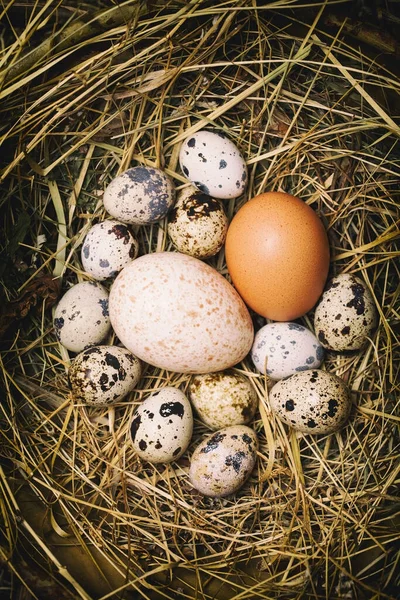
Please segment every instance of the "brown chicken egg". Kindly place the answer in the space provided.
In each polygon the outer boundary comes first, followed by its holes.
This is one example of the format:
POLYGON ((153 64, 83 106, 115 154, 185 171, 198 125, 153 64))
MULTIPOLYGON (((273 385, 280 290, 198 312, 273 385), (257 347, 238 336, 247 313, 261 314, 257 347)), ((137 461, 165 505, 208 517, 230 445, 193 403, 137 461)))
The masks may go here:
POLYGON ((307 313, 316 303, 322 293, 329 269, 329 245, 327 235, 321 221, 313 210, 299 198, 280 192, 266 192, 255 197, 242 206, 234 217, 228 229, 225 248, 227 265, 233 284, 248 306, 262 316, 277 321, 291 321, 307 313))

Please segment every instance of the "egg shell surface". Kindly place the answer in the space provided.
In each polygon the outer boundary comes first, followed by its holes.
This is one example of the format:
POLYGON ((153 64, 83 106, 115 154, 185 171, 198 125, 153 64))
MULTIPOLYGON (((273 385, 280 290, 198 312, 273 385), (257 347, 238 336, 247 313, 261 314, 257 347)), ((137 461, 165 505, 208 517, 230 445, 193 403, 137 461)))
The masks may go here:
POLYGON ((143 459, 154 464, 161 463, 168 463, 178 459, 186 450, 190 442, 193 429, 193 417, 190 403, 183 392, 176 388, 166 387, 159 392, 147 397, 134 413, 131 425, 131 437, 135 451, 143 459))
POLYGON ((226 279, 210 266, 195 258, 180 253, 162 252, 141 256, 124 268, 113 283, 110 293, 110 317, 114 331, 124 346, 146 363, 180 373, 204 373, 227 369, 242 360, 250 350, 253 340, 253 325, 248 311, 240 297, 226 279))
POLYGON ((164 218, 175 200, 175 190, 172 180, 161 170, 156 168, 143 166, 137 166, 127 170, 112 180, 105 190, 103 200, 104 206, 108 213, 117 219, 125 223, 142 225, 157 222, 164 218))
POLYGON ((181 169, 185 176, 201 191, 215 198, 222 199, 238 198, 244 191, 247 184, 247 167, 242 155, 236 146, 230 139, 220 132, 204 130, 189 136, 182 144, 179 157, 181 169))
POLYGON ((109 316, 109 296, 107 290, 97 282, 82 282, 73 286, 63 295, 55 309, 53 323, 57 337, 61 344, 69 350, 78 353, 91 346, 101 343, 110 331, 111 327, 109 316))
POLYGON ((347 422, 351 409, 351 402, 350 391, 342 379, 332 374, 322 370, 315 370, 298 373, 276 383, 269 394, 269 399, 272 410, 283 422, 297 430, 305 433, 320 434, 328 434, 340 429, 347 422))
POLYGON ((256 333, 250 356, 255 366, 261 373, 266 374, 273 380, 278 380, 299 372, 311 369, 318 369, 324 359, 324 350, 313 333, 305 327, 299 324, 290 322, 278 322, 267 324, 256 333))
POLYGON ((203 260, 216 254, 224 244, 228 227, 228 219, 220 201, 201 192, 191 186, 181 191, 174 206, 169 215, 168 228, 169 237, 178 251, 203 260))
POLYGON ((323 346, 329 349, 337 351, 356 350, 361 348, 373 332, 377 324, 377 313, 372 296, 362 279, 349 274, 340 274, 329 282, 315 311, 314 325, 318 338, 323 346))
POLYGON ((107 220, 103 222, 95 224, 89 231, 85 237, 81 252, 81 259, 84 270, 98 281, 102 281, 110 277, 114 277, 120 270, 138 256, 138 243, 130 231, 127 225, 115 220, 107 220))
POLYGON ((329 247, 327 235, 321 221, 313 210, 299 198, 281 192, 268 192, 259 195, 250 200, 241 207, 232 220, 228 230, 225 246, 226 262, 233 284, 246 303, 258 314, 275 321, 291 321, 307 313, 316 303, 322 292, 329 270, 329 247))
POLYGON ((219 372, 194 376, 191 380, 189 387, 189 397, 200 419, 209 427, 214 430, 234 425, 248 424, 253 418, 258 405, 258 399, 254 388, 246 378, 236 373, 219 372))
POLYGON ((254 430, 244 425, 236 425, 221 429, 201 442, 193 452, 189 472, 190 481, 194 487, 204 495, 212 497, 222 497, 232 494, 242 487, 251 474, 256 462, 258 443, 257 437, 254 430))
POLYGON ((75 357, 68 371, 68 377, 74 399, 89 405, 110 405, 118 402, 136 387, 141 375, 141 368, 140 361, 125 348, 107 345, 92 346, 75 357))

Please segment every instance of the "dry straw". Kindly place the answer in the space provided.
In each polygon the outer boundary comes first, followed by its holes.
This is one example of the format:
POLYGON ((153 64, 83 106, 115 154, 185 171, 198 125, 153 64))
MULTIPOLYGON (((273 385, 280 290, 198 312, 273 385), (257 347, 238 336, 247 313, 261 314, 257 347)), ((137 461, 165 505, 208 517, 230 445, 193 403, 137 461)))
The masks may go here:
MULTIPOLYGON (((339 28, 328 36, 320 25, 334 3, 281 1, 264 4, 251 0, 100 3, 97 13, 91 4, 48 1, 32 3, 2 2, 1 96, 2 334, 1 471, 2 507, 1 524, 2 598, 183 598, 228 599, 285 598, 340 599, 394 598, 398 595, 399 484, 398 395, 399 249, 399 79, 355 47, 346 44, 339 28), (70 401, 66 373, 71 356, 56 343, 48 305, 57 297, 56 280, 63 288, 86 279, 79 258, 79 246, 88 227, 104 217, 100 195, 112 177, 133 164, 157 165, 168 171, 178 187, 185 183, 177 161, 180 141, 189 133, 210 125, 226 131, 247 157, 251 182, 245 199, 225 203, 230 218, 244 200, 263 190, 283 190, 299 196, 320 214, 329 232, 332 251, 331 273, 351 272, 364 279, 377 302, 380 326, 362 351, 347 355, 329 354, 324 368, 344 378, 353 390, 353 411, 347 428, 327 437, 295 435, 270 414, 266 382, 246 360, 236 368, 251 380, 260 400, 254 425, 260 440, 259 462, 249 482, 236 496, 214 501, 195 494, 188 482, 188 459, 196 442, 206 433, 206 427, 196 420, 193 444, 181 460, 164 468, 139 462, 128 440, 129 421, 137 404, 150 392, 166 385, 187 386, 190 377, 147 368, 137 390, 114 409, 90 409, 70 401)), ((171 249, 164 222, 138 230, 142 254, 171 249)), ((209 262, 226 276, 223 251, 209 262)), ((301 321, 312 327, 312 314, 301 321)))

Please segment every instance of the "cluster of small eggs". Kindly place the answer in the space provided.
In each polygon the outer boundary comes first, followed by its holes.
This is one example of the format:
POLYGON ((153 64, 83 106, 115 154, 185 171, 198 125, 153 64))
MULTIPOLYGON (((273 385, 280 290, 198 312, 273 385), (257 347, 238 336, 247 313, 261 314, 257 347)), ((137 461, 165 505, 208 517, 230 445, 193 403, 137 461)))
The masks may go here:
POLYGON ((299 199, 284 193, 266 193, 251 199, 239 210, 229 226, 221 200, 242 196, 247 184, 246 163, 236 146, 225 136, 209 130, 188 137, 180 149, 180 167, 192 185, 183 189, 176 199, 172 181, 162 170, 142 166, 131 168, 114 179, 104 191, 104 206, 112 218, 92 227, 82 245, 82 266, 96 281, 76 284, 62 297, 55 311, 54 324, 60 343, 77 354, 68 372, 73 396, 86 404, 101 405, 117 403, 136 387, 141 375, 141 361, 176 372, 193 373, 187 398, 181 390, 167 386, 144 400, 133 414, 130 438, 139 457, 152 463, 168 463, 179 458, 188 448, 193 432, 192 406, 201 420, 214 432, 193 451, 189 474, 192 485, 203 494, 220 497, 233 493, 247 480, 256 462, 257 436, 249 425, 258 406, 255 391, 247 379, 227 370, 250 353, 255 368, 275 382, 270 393, 270 407, 284 422, 302 432, 331 434, 347 421, 351 406, 350 391, 340 378, 319 369, 324 358, 324 348, 341 351, 360 348, 372 331, 376 321, 373 300, 361 279, 341 274, 327 285, 315 312, 315 334, 293 321, 313 308, 323 292, 329 268, 329 247, 325 231, 315 212, 299 199), (138 244, 129 227, 158 222, 168 214, 168 234, 178 252, 162 252, 138 257, 138 244), (224 244, 228 269, 235 287, 202 260, 217 254, 224 244), (253 324, 246 305, 273 322, 262 327, 254 336, 253 324), (112 329, 124 347, 100 345, 112 329), (110 293, 99 282, 114 277, 110 293), (298 252, 293 250, 294 235, 298 252))

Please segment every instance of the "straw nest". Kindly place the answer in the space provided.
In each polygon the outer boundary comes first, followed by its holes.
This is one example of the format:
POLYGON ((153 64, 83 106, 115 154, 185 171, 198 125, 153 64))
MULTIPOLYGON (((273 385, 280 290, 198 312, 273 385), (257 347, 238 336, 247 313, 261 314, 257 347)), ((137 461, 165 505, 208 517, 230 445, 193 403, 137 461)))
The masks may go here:
MULTIPOLYGON (((200 0, 140 3, 129 0, 94 13, 91 5, 74 6, 49 0, 23 9, 11 2, 2 17, 11 19, 2 38, 1 137, 2 290, 1 315, 3 397, 1 405, 2 587, 7 597, 42 598, 301 598, 395 598, 398 592, 398 412, 398 311, 399 127, 393 115, 400 89, 399 80, 360 51, 345 44, 339 30, 332 36, 320 31, 325 3, 313 3, 313 17, 305 4, 279 1, 262 7, 250 0, 218 3, 200 0), (236 367, 252 381, 260 401, 254 424, 260 443, 257 467, 247 485, 233 497, 215 501, 194 493, 188 482, 188 461, 195 444, 208 432, 197 420, 192 445, 180 461, 164 467, 141 463, 131 448, 127 429, 134 409, 148 393, 169 384, 186 389, 190 377, 147 367, 137 390, 113 409, 90 409, 70 400, 66 374, 71 357, 57 342, 52 328, 51 309, 61 291, 87 278, 81 267, 79 248, 88 227, 105 217, 101 194, 113 175, 137 164, 160 166, 172 176, 178 188, 186 183, 177 162, 180 143, 188 134, 210 125, 225 130, 247 158, 250 180, 246 198, 225 203, 230 218, 245 199, 265 190, 284 190, 300 197, 321 216, 329 233, 332 253, 331 274, 352 273, 363 278, 373 294, 381 318, 378 329, 361 352, 328 355, 324 367, 349 382, 354 406, 348 426, 333 436, 296 435, 270 415, 266 380, 246 361, 236 367)), ((139 228, 140 254, 172 249, 163 223, 139 228)), ((227 277, 223 251, 208 262, 227 277)), ((312 313, 299 321, 312 327, 312 313)))

